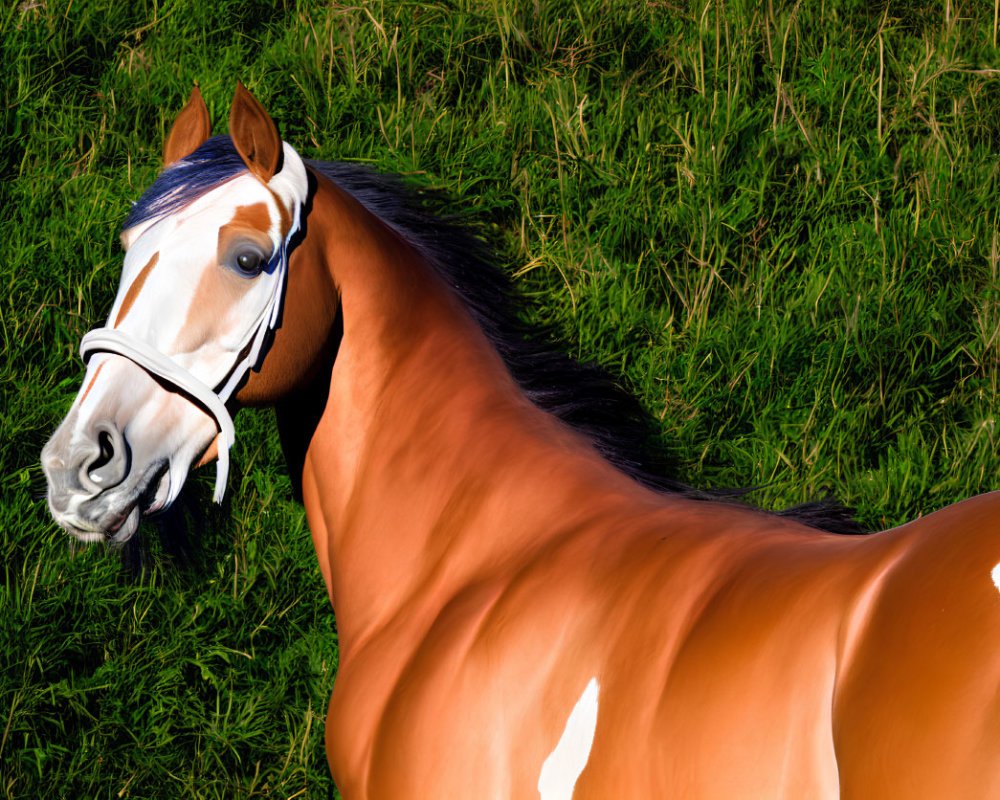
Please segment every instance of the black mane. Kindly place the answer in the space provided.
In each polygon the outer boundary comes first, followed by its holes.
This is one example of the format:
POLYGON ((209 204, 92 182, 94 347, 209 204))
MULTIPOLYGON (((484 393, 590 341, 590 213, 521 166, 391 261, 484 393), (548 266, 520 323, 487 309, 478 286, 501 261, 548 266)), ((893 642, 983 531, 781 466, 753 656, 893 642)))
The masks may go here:
MULTIPOLYGON (((732 501, 753 489, 698 490, 666 476, 664 455, 655 449, 652 421, 632 395, 625 391, 596 364, 578 362, 557 349, 517 316, 520 299, 509 277, 498 267, 496 255, 475 225, 437 212, 446 198, 432 191, 412 187, 397 176, 382 174, 359 164, 306 160, 307 165, 342 188, 429 261, 463 301, 530 401, 588 437, 606 460, 648 488, 699 500, 732 501)), ((194 201, 211 189, 247 171, 229 136, 213 136, 193 153, 164 170, 132 208, 124 228, 160 218, 194 201)), ((772 513, 795 519, 814 528, 839 533, 862 533, 850 510, 829 497, 772 513)))
MULTIPOLYGON (((625 391, 597 364, 575 361, 538 336, 517 314, 519 299, 510 278, 498 266, 495 254, 474 225, 433 211, 444 199, 432 191, 413 188, 397 176, 381 174, 365 166, 350 163, 307 160, 305 164, 343 189, 429 261, 462 300, 506 364, 516 382, 535 405, 551 413, 590 439, 605 459, 643 485, 658 491, 676 493, 692 499, 725 501, 747 494, 751 489, 698 490, 665 476, 662 467, 664 459, 654 450, 651 420, 634 397, 625 391)), ((795 519, 812 527, 836 533, 863 533, 848 509, 829 497, 772 513, 795 519)))

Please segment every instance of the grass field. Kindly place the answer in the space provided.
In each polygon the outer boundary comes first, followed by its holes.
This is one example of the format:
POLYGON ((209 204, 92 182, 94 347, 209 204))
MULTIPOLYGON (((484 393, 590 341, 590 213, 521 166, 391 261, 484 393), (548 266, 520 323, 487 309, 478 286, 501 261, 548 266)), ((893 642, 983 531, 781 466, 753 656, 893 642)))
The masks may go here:
POLYGON ((73 550, 47 515, 37 455, 74 397, 83 370, 75 351, 80 337, 110 309, 122 258, 116 234, 129 206, 158 171, 163 135, 197 80, 221 131, 236 79, 241 78, 271 112, 286 138, 306 157, 362 161, 439 188, 493 232, 531 305, 528 316, 553 326, 574 355, 598 360, 640 395, 677 462, 678 477, 694 485, 762 485, 753 500, 767 508, 789 505, 834 489, 871 528, 889 526, 1000 485, 996 422, 1000 384, 1000 66, 995 3, 861 3, 506 2, 298 4, 129 0, 25 0, 0 9, 2 52, 0 371, 0 795, 5 798, 323 798, 336 796, 322 753, 323 720, 337 664, 336 630, 300 507, 294 503, 268 410, 240 415, 231 492, 222 509, 209 509, 211 473, 196 478, 190 501, 192 563, 179 565, 148 530, 148 568, 137 578, 101 548, 73 550))

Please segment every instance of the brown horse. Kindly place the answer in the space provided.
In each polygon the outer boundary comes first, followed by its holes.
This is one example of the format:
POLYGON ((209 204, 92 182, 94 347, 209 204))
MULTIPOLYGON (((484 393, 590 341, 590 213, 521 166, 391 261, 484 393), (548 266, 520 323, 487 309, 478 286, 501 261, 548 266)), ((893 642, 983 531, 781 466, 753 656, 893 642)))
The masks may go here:
POLYGON ((1000 496, 977 497, 891 531, 859 538, 823 533, 796 520, 660 484, 618 447, 625 404, 594 375, 521 338, 502 297, 504 286, 474 235, 408 207, 400 184, 362 169, 299 159, 257 101, 238 85, 227 137, 210 137, 208 113, 196 89, 164 144, 166 168, 125 221, 123 280, 106 326, 83 339, 88 369, 79 396, 43 453, 52 514, 78 538, 124 540, 134 533, 140 515, 172 502, 192 465, 220 456, 216 495, 221 497, 232 430, 229 406, 277 403, 284 447, 300 485, 321 569, 337 616, 342 660, 326 723, 328 761, 345 798, 1000 798, 1000 572, 1000 496), (565 379, 585 400, 557 387, 565 379))

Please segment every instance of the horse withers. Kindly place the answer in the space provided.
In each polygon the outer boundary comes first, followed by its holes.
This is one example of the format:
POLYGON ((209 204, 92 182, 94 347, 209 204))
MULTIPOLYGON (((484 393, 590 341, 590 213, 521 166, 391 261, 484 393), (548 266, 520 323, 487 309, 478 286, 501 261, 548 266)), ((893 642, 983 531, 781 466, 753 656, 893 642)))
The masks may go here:
POLYGON ((338 620, 340 665, 326 723, 328 760, 345 799, 392 798, 977 798, 1000 796, 1000 589, 1000 497, 982 495, 888 532, 857 538, 816 531, 807 513, 776 514, 707 498, 651 473, 638 450, 633 405, 602 376, 523 335, 503 277, 474 232, 428 214, 399 181, 356 166, 301 160, 254 97, 238 84, 227 136, 211 136, 207 110, 197 88, 166 139, 163 171, 125 220, 123 280, 106 325, 83 338, 87 375, 67 416, 42 453, 55 521, 80 540, 125 542, 142 516, 170 505, 193 465, 217 458, 216 498, 224 492, 235 407, 274 403, 293 478, 301 490, 321 570, 338 620))

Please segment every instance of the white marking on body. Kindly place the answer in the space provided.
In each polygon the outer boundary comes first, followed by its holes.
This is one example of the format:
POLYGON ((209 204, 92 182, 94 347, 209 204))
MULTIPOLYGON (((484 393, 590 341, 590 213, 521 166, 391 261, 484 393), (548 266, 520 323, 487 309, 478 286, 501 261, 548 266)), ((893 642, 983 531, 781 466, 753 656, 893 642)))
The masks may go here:
POLYGON ((557 745, 542 765, 538 785, 541 800, 571 800, 576 783, 588 762, 596 730, 599 688, 596 678, 592 678, 568 717, 564 731, 557 745))
POLYGON ((991 576, 995 586, 1000 590, 1000 562, 991 570, 991 576))

